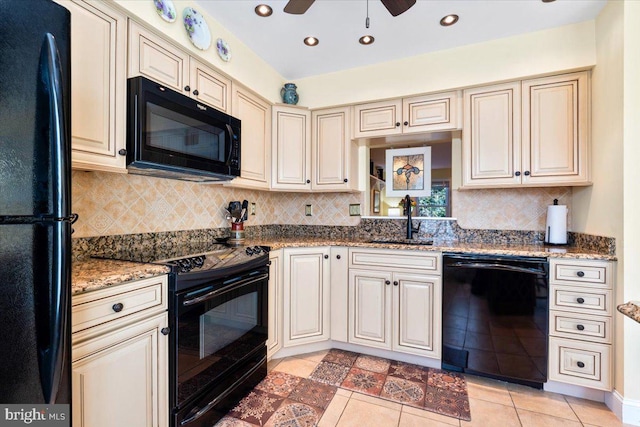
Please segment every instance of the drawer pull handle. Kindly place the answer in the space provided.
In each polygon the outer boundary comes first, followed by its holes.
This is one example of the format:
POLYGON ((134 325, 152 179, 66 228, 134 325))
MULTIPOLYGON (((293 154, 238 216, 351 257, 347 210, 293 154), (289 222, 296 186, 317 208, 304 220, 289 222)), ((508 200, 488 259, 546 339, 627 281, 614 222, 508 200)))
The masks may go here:
POLYGON ((124 307, 122 303, 117 303, 112 306, 113 311, 117 313, 122 311, 124 307))
POLYGON ((385 280, 385 284, 388 285, 390 285, 391 282, 389 280, 385 280))
POLYGON ((340 255, 336 255, 336 259, 341 259, 341 256, 340 255))
POLYGON ((585 273, 582 271, 577 271, 576 274, 579 277, 584 277, 585 273))
POLYGON ((578 324, 576 327, 579 331, 583 331, 585 328, 582 324, 578 324))
POLYGON ((578 360, 577 365, 580 368, 584 368, 585 366, 585 364, 583 362, 579 361, 578 360))
POLYGON ((579 304, 583 304, 585 302, 584 298, 580 297, 578 299, 577 297, 577 301, 579 304))

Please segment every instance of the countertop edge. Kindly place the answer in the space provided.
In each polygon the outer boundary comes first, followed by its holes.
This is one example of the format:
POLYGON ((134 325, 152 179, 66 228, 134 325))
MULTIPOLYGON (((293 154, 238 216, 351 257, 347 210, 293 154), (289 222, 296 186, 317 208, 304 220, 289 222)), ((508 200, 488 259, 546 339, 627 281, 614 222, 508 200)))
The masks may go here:
POLYGON ((640 302, 635 302, 631 301, 626 303, 618 305, 617 310, 624 315, 639 323, 640 323, 640 302))

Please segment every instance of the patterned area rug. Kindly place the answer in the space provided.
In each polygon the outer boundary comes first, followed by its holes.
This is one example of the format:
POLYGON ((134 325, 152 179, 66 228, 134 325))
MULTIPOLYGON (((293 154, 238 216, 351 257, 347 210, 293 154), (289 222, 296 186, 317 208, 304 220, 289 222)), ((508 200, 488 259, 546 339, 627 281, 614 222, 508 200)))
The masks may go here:
POLYGON ((462 375, 431 368, 340 350, 331 349, 308 378, 302 378, 279 371, 273 371, 231 411, 214 427, 251 427, 255 426, 276 427, 311 427, 317 425, 325 410, 333 398, 338 387, 408 405, 417 407, 440 414, 464 420, 471 420, 466 382, 462 375))

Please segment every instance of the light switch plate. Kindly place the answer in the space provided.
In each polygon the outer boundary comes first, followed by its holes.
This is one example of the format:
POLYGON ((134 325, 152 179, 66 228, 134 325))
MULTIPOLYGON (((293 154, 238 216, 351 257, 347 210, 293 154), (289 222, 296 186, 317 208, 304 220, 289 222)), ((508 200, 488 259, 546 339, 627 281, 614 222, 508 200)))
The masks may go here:
POLYGON ((305 204, 305 216, 312 216, 312 206, 311 204, 307 204, 306 206, 305 204))
POLYGON ((361 215, 360 208, 360 204, 350 204, 349 207, 349 215, 352 216, 359 216, 361 215))

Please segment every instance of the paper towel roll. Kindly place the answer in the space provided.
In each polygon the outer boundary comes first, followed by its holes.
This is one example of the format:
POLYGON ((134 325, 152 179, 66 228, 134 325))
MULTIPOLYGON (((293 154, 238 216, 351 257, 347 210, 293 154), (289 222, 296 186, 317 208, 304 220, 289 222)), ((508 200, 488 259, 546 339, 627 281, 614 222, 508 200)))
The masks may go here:
POLYGON ((567 244, 567 214, 568 210, 566 205, 550 205, 548 207, 547 214, 545 242, 551 244, 567 244))

